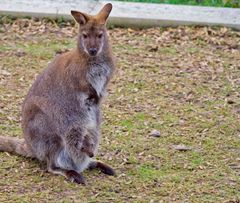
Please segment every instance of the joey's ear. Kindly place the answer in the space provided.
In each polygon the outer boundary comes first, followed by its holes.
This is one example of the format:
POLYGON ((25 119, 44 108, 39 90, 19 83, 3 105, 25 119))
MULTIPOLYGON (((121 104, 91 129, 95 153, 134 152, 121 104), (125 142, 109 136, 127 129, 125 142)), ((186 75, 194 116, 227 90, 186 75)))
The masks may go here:
POLYGON ((77 22, 81 25, 83 25, 87 23, 87 22, 90 18, 87 14, 79 12, 80 11, 76 11, 72 10, 71 13, 71 14, 77 22))
POLYGON ((105 24, 108 17, 112 9, 112 5, 113 4, 109 3, 105 5, 96 16, 96 17, 100 24, 105 24))

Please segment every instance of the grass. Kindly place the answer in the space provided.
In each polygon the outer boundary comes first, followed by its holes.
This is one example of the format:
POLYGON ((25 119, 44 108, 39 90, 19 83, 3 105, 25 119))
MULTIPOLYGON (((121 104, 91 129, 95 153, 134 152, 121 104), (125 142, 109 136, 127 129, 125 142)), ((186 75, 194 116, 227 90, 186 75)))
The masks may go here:
POLYGON ((186 5, 193 5, 204 6, 221 7, 226 7, 239 8, 240 6, 240 1, 238 0, 119 0, 122 1, 135 2, 148 3, 152 3, 169 4, 186 5))
MULTIPOLYGON (((225 28, 193 27, 179 27, 177 28, 155 28, 143 30, 122 29, 116 28, 110 30, 110 36, 117 61, 117 72, 108 89, 109 95, 103 105, 102 141, 97 158, 114 166, 117 172, 117 177, 108 177, 96 171, 84 171, 88 185, 84 187, 69 182, 62 177, 47 173, 44 164, 37 161, 0 152, 0 202, 162 202, 240 202, 240 180, 239 176, 240 156, 240 117, 239 80, 240 76, 239 61, 239 33, 225 28), (174 149, 172 145, 180 145, 192 146, 192 150, 183 152, 174 149), (161 135, 158 139, 148 135, 154 129, 160 131, 161 135)), ((13 19, 9 21, 5 19, 0 28, 0 135, 21 137, 20 116, 21 103, 36 75, 44 69, 55 54, 75 46, 76 27, 66 24, 60 28, 55 23, 47 21, 36 21, 29 19, 13 19)))

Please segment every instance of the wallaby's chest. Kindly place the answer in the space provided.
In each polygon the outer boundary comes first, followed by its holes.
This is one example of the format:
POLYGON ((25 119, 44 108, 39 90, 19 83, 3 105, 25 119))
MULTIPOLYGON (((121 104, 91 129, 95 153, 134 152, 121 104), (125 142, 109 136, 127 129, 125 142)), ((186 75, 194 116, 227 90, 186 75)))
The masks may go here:
POLYGON ((110 75, 110 68, 108 64, 104 63, 92 63, 89 68, 87 73, 86 78, 89 83, 95 90, 98 96, 100 97, 104 96, 105 92, 106 85, 109 79, 110 75))

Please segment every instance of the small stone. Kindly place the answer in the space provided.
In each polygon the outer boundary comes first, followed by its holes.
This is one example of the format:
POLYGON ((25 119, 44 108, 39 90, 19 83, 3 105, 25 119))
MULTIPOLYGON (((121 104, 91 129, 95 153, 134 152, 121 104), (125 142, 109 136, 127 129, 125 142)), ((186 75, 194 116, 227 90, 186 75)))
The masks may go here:
POLYGON ((181 145, 172 145, 172 148, 179 151, 187 151, 192 150, 192 147, 190 147, 185 145, 179 144, 181 145))
POLYGON ((154 130, 151 131, 150 136, 156 137, 160 137, 161 135, 162 134, 158 131, 154 129, 154 130))
POLYGON ((134 93, 135 91, 135 93, 139 91, 139 89, 138 88, 134 88, 133 91, 134 93))
POLYGON ((0 74, 4 75, 5 76, 10 76, 11 74, 11 73, 5 70, 0 70, 0 74))

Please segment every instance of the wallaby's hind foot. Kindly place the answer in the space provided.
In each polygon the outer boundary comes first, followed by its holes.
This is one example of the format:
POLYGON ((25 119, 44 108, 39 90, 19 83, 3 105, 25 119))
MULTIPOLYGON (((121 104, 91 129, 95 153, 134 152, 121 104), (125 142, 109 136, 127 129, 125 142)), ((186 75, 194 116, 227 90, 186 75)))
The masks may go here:
POLYGON ((62 175, 68 179, 70 181, 75 183, 84 185, 86 184, 85 181, 84 176, 80 173, 77 172, 73 170, 69 170, 58 168, 60 167, 56 167, 52 165, 50 166, 48 166, 48 172, 55 174, 62 175))
POLYGON ((98 161, 92 161, 89 165, 88 169, 92 170, 94 169, 98 169, 105 174, 113 176, 117 175, 116 174, 116 173, 114 169, 108 165, 102 162, 98 161))

